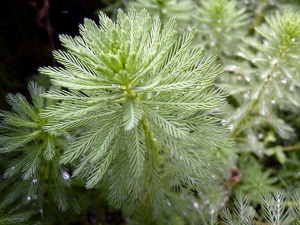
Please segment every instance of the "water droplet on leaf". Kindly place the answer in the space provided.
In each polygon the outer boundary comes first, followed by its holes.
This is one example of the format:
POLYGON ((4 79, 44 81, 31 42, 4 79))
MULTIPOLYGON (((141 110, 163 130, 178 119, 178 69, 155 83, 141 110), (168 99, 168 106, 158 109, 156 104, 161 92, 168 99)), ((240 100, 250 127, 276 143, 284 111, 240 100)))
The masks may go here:
POLYGON ((195 208, 199 208, 199 206, 197 202, 194 202, 193 205, 195 208))
POLYGON ((70 174, 69 176, 68 172, 65 171, 62 173, 63 179, 68 180, 70 178, 70 174))
POLYGON ((245 56, 242 52, 238 52, 237 55, 242 58, 245 58, 245 56))
POLYGON ((120 85, 116 84, 112 84, 112 88, 113 87, 117 89, 121 88, 120 87, 120 85))

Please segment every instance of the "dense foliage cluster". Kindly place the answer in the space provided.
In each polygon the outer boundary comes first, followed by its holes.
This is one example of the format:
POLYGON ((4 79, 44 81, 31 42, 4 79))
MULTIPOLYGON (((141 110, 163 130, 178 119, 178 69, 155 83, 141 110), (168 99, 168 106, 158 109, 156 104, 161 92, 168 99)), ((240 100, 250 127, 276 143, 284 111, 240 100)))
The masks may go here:
POLYGON ((163 0, 140 0, 128 2, 115 0, 102 10, 112 14, 112 20, 103 12, 99 12, 99 25, 89 18, 79 28, 80 36, 59 35, 65 49, 52 52, 59 67, 47 66, 39 69, 40 76, 48 76, 53 86, 47 91, 35 82, 29 82, 30 101, 20 94, 7 94, 7 102, 11 107, 11 111, 0 111, 0 159, 5 169, 0 187, 0 224, 145 224, 199 224, 208 225, 223 224, 230 225, 249 224, 300 224, 299 164, 300 100, 298 93, 300 86, 300 68, 298 63, 300 51, 300 20, 299 5, 291 1, 262 1, 206 0, 199 1, 163 0), (118 222, 106 222, 106 215, 118 218, 118 222))

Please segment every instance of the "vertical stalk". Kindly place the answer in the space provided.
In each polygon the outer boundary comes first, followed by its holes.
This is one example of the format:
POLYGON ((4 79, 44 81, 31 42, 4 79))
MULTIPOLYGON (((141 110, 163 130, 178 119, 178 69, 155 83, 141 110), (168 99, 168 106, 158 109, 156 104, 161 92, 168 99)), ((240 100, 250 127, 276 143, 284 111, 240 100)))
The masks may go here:
POLYGON ((147 148, 151 150, 151 153, 154 153, 155 157, 155 161, 157 165, 159 162, 158 157, 159 159, 159 150, 156 141, 154 137, 154 135, 149 129, 149 127, 145 118, 143 116, 141 120, 141 121, 143 128, 145 139, 145 141, 147 148))
POLYGON ((241 119, 239 121, 235 127, 233 128, 231 136, 232 138, 236 138, 236 137, 239 133, 242 126, 244 122, 249 116, 251 113, 256 107, 262 95, 263 94, 270 79, 270 75, 268 75, 268 77, 264 83, 262 87, 259 91, 257 96, 248 107, 248 108, 241 119))
POLYGON ((164 0, 159 0, 157 1, 159 5, 159 17, 162 24, 164 24, 164 15, 163 10, 164 4, 164 0))
MULTIPOLYGON (((251 113, 256 107, 269 82, 270 81, 273 74, 277 71, 278 67, 278 63, 275 63, 273 67, 271 72, 268 74, 266 79, 264 82, 262 87, 259 91, 256 98, 254 100, 248 107, 248 108, 242 117, 234 128, 231 135, 232 138, 236 138, 239 133, 242 126, 244 122, 249 116, 251 113)), ((283 45, 277 55, 278 55, 278 62, 283 57, 284 53, 288 50, 289 44, 289 42, 284 41, 283 45)))
POLYGON ((273 69, 267 76, 267 77, 264 82, 262 87, 261 87, 254 100, 248 107, 242 118, 239 121, 235 127, 233 128, 231 136, 232 138, 236 138, 239 133, 241 128, 245 121, 250 115, 251 113, 256 107, 260 99, 266 88, 268 84, 271 79, 271 76, 276 72, 277 68, 277 63, 273 68, 273 69))

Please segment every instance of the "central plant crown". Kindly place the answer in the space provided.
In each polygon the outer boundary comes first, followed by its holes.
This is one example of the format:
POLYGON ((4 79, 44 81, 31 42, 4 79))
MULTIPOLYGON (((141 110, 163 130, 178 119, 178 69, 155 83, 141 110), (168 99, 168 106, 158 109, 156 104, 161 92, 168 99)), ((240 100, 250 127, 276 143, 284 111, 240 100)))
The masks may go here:
POLYGON ((53 84, 69 90, 49 91, 44 97, 61 100, 60 104, 49 107, 41 114, 45 117, 55 117, 44 128, 48 130, 65 130, 83 127, 85 131, 66 151, 60 161, 65 164, 79 158, 79 164, 73 175, 87 176, 87 187, 94 187, 106 173, 111 184, 109 199, 118 207, 124 200, 124 195, 134 199, 147 188, 151 202, 164 200, 168 194, 167 187, 179 186, 182 192, 202 187, 214 171, 203 154, 201 148, 227 146, 231 144, 226 127, 222 126, 216 115, 225 104, 224 99, 227 93, 212 86, 216 76, 221 73, 220 67, 213 65, 214 57, 202 56, 200 47, 189 49, 194 35, 194 29, 189 30, 177 40, 177 36, 175 19, 171 19, 162 29, 158 16, 153 21, 145 10, 138 13, 133 9, 126 15, 119 9, 117 22, 113 22, 104 14, 100 12, 100 26, 88 19, 80 27, 80 36, 74 38, 61 34, 61 40, 67 51, 56 51, 53 56, 66 68, 41 68, 40 72, 49 76, 53 84), (165 177, 171 178, 169 183, 165 184, 165 177))

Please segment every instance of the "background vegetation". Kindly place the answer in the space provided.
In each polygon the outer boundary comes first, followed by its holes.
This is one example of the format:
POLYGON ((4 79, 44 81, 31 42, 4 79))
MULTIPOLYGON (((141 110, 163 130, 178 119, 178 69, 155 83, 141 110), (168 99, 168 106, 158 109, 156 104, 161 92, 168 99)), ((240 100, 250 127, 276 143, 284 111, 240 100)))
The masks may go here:
MULTIPOLYGON (((205 150, 216 159, 224 172, 214 171, 218 185, 213 185, 210 189, 193 192, 194 200, 189 205, 175 205, 172 212, 154 220, 150 219, 142 222, 140 215, 144 214, 143 209, 135 209, 133 216, 127 216, 126 209, 116 209, 107 202, 108 189, 105 185, 86 190, 85 185, 80 179, 72 179, 72 190, 66 189, 67 196, 50 188, 41 191, 44 198, 31 199, 14 198, 9 187, 13 186, 30 192, 29 184, 17 178, 9 179, 15 173, 7 171, 15 157, 2 154, 0 169, 3 178, 1 182, 1 206, 2 224, 40 224, 169 224, 216 224, 254 224, 254 220, 267 224, 300 224, 299 216, 300 212, 299 194, 300 166, 299 140, 300 128, 300 99, 299 95, 300 73, 298 59, 300 51, 300 16, 297 12, 300 8, 299 0, 273 0, 237 1, 215 0, 210 1, 186 0, 145 0, 129 1, 121 0, 109 1, 79 0, 59 1, 43 0, 38 1, 0 0, 0 72, 1 84, 0 109, 10 110, 12 104, 5 100, 6 93, 21 93, 25 98, 19 102, 18 98, 10 94, 10 99, 21 105, 26 99, 35 105, 35 114, 31 115, 42 124, 50 123, 38 116, 44 104, 53 104, 40 99, 36 96, 45 91, 32 82, 28 92, 28 81, 33 80, 48 89, 50 85, 49 78, 38 73, 38 67, 62 65, 52 57, 52 50, 64 49, 58 38, 58 34, 79 35, 78 24, 83 24, 84 18, 89 18, 98 22, 98 12, 102 11, 112 18, 116 20, 117 8, 121 8, 127 12, 132 5, 139 11, 145 7, 152 17, 159 16, 164 25, 172 16, 177 18, 177 28, 179 35, 192 27, 196 28, 192 46, 202 46, 204 54, 215 54, 217 58, 214 64, 220 64, 225 71, 217 78, 214 85, 219 88, 229 89, 228 104, 225 114, 219 115, 223 124, 231 129, 231 138, 237 143, 232 147, 219 147, 205 150), (46 203, 53 195, 55 199, 62 199, 61 206, 56 209, 57 201, 46 203), (73 207, 63 206, 66 201, 73 207), (71 215, 70 211, 79 213, 71 215), (226 205, 228 209, 220 209, 226 205), (275 203, 278 207, 272 208, 275 203)), ((49 158, 57 164, 57 171, 47 165, 47 160, 42 161, 43 170, 54 171, 51 175, 62 174, 62 180, 52 180, 46 177, 45 182, 53 183, 62 190, 68 186, 74 171, 74 166, 60 167, 58 162, 61 150, 55 157, 51 155, 52 137, 39 133, 36 138, 49 153, 49 158)), ((30 176, 30 168, 22 169, 23 177, 30 176)), ((71 134, 75 136, 81 133, 80 128, 71 134)), ((44 179, 42 176, 33 178, 31 181, 44 179)), ((65 134, 64 138, 71 142, 72 138, 65 134)), ((55 149, 63 149, 64 145, 57 145, 55 149)), ((16 143, 21 139, 15 139, 15 148, 20 147, 16 143)), ((6 143, 1 142, 3 150, 6 143)))

